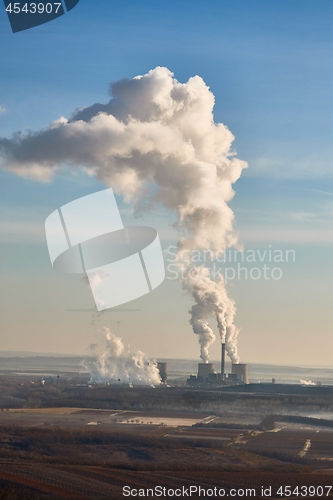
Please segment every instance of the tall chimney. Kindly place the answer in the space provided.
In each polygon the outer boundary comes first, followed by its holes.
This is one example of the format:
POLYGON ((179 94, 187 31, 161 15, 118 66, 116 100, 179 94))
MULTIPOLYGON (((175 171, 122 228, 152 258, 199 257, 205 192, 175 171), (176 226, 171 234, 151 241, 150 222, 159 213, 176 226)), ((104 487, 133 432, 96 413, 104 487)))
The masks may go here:
POLYGON ((221 346, 221 380, 224 380, 225 376, 225 343, 222 343, 221 346))

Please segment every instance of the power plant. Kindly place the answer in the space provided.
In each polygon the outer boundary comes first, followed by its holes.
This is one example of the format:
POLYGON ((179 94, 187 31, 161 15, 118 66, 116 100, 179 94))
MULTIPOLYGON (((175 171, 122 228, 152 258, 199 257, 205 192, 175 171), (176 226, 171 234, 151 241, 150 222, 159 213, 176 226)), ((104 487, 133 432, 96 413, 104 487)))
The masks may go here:
POLYGON ((248 371, 248 364, 239 364, 233 363, 231 367, 231 373, 227 374, 225 372, 225 356, 226 348, 225 343, 221 343, 221 373, 215 373, 215 368, 213 363, 198 363, 198 375, 191 375, 187 382, 188 384, 193 386, 200 385, 213 385, 217 386, 226 385, 238 385, 249 384, 248 371))

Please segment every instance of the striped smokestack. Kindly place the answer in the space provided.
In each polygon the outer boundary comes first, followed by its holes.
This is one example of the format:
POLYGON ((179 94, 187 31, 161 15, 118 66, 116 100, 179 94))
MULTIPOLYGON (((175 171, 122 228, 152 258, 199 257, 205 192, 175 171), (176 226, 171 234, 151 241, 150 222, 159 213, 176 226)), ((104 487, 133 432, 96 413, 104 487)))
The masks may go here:
POLYGON ((224 380, 225 374, 225 343, 222 343, 221 346, 221 380, 224 380))

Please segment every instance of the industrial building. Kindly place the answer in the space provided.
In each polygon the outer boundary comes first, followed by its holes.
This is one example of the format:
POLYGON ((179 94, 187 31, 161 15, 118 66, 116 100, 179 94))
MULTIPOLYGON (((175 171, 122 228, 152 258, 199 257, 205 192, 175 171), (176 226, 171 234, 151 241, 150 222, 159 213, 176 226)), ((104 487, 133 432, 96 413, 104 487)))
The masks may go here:
POLYGON ((221 373, 215 373, 215 368, 213 363, 198 363, 198 375, 191 375, 187 382, 188 384, 193 386, 202 385, 240 385, 249 384, 248 371, 248 364, 232 364, 231 374, 225 374, 225 344, 221 343, 221 373))
POLYGON ((237 381, 244 382, 242 383, 247 384, 249 383, 248 374, 248 365, 246 364, 232 364, 232 374, 235 375, 236 375, 237 381))

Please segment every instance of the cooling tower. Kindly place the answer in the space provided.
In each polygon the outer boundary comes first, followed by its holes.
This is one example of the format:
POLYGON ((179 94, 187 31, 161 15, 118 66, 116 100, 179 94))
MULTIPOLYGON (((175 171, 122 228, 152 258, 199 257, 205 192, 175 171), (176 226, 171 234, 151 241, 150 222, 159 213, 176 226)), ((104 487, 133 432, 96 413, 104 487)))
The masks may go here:
POLYGON ((246 364, 232 364, 232 374, 236 375, 238 380, 246 384, 250 383, 249 382, 248 377, 248 365, 246 364))
POLYGON ((167 381, 167 363, 165 362, 158 362, 157 365, 158 371, 159 369, 159 374, 161 378, 161 382, 164 383, 168 382, 167 381))
POLYGON ((199 363, 198 366, 198 378, 205 380, 208 379, 210 374, 214 374, 214 364, 210 363, 199 363))

